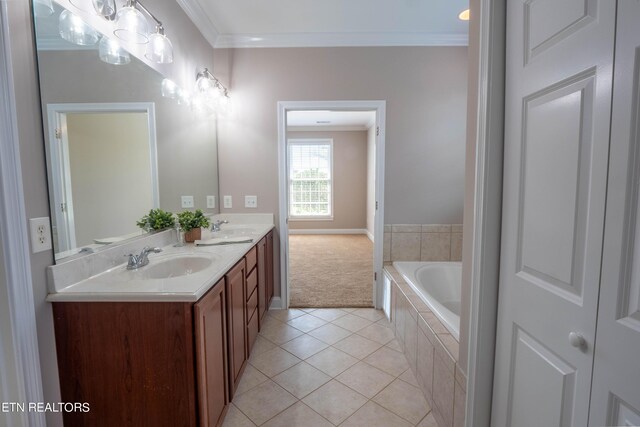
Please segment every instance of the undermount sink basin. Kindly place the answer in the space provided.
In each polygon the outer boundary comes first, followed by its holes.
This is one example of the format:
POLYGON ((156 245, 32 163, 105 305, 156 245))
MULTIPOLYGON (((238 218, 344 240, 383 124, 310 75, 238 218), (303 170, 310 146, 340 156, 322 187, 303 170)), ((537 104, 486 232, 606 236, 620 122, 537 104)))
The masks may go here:
POLYGON ((257 230, 253 228, 247 227, 238 227, 240 228, 226 229, 224 228, 219 231, 213 232, 211 235, 212 238, 218 238, 237 237, 254 234, 257 230))
POLYGON ((198 256, 184 256, 182 257, 176 257, 163 260, 150 260, 150 264, 140 270, 142 277, 149 279, 161 279, 184 276, 196 273, 209 267, 213 261, 211 258, 198 256))

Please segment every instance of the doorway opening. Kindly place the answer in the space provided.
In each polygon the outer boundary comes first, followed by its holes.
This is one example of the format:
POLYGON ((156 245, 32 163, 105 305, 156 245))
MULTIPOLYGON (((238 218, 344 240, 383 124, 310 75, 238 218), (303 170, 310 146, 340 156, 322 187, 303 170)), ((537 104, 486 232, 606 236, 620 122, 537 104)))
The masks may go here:
POLYGON ((385 101, 324 101, 320 102, 279 102, 280 239, 281 243, 281 307, 381 307, 378 279, 382 271, 384 164, 384 125, 385 101))
POLYGON ((97 246, 141 234, 135 225, 140 213, 159 206, 159 200, 154 103, 101 104, 48 104, 47 109, 48 128, 47 137, 47 158, 52 175, 51 179, 53 239, 56 257, 61 258, 75 252, 80 247, 97 246), (134 197, 123 199, 122 188, 134 186, 138 189, 134 197), (104 208, 107 206, 120 206, 117 216, 104 208))

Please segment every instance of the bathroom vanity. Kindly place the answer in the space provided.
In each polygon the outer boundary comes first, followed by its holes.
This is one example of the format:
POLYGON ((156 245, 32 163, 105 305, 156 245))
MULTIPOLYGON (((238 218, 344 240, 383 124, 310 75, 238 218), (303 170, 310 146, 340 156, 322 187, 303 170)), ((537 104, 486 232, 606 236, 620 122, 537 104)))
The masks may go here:
POLYGON ((149 265, 137 271, 127 271, 122 265, 57 290, 48 296, 53 305, 62 402, 89 402, 90 412, 64 414, 65 425, 92 425, 215 426, 221 424, 241 376, 273 295, 273 225, 236 226, 235 230, 252 230, 253 243, 197 247, 190 245, 180 248, 168 244, 160 255, 151 254, 149 265))

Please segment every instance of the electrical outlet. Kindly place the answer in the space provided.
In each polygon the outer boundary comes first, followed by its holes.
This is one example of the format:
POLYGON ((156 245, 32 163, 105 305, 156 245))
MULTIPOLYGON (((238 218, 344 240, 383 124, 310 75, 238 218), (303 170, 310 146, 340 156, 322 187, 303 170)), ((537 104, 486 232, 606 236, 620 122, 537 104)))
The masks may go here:
POLYGON ((52 249, 52 245, 50 225, 50 221, 49 217, 29 219, 32 249, 32 253, 36 253, 52 249))
POLYGON ((247 195, 245 195, 245 208, 257 208, 257 196, 247 195))
POLYGON ((194 206, 194 197, 192 196, 181 196, 181 204, 182 208, 193 208, 194 206))
POLYGON ((206 202, 207 208, 215 208, 216 204, 215 203, 215 196, 211 195, 207 196, 206 197, 206 202))
POLYGON ((223 199, 224 208, 228 209, 232 208, 232 196, 230 195, 225 195, 223 199))

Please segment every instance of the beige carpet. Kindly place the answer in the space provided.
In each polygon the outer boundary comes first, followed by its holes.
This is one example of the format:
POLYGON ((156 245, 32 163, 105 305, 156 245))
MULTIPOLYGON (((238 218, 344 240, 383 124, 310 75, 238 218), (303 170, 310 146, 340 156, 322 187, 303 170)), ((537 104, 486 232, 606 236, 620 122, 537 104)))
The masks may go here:
POLYGON ((366 235, 289 235, 290 281, 290 307, 372 307, 373 275, 373 245, 366 235))

